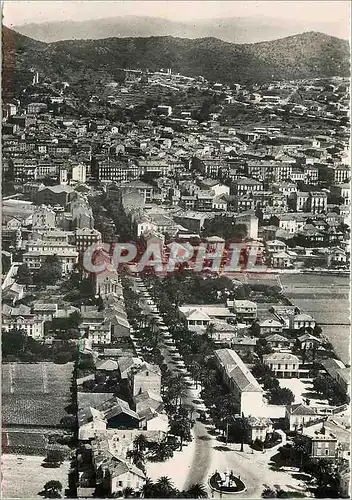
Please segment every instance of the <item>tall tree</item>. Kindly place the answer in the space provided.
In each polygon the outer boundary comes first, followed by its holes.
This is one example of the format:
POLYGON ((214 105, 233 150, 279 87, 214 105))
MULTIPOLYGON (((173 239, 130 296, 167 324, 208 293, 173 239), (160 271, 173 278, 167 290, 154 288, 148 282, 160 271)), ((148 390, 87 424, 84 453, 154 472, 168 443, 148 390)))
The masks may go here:
POLYGON ((2 333, 2 353, 4 357, 9 356, 15 356, 21 353, 23 353, 27 344, 27 337, 26 333, 22 330, 18 329, 13 329, 9 331, 2 333))
POLYGON ((291 389, 278 387, 279 388, 275 388, 271 391, 270 398, 270 404, 279 405, 290 405, 294 400, 294 395, 292 391, 290 390, 291 389))
POLYGON ((302 471, 304 458, 308 457, 308 448, 307 441, 303 438, 298 437, 295 441, 294 446, 294 451, 299 457, 300 464, 300 468, 302 471))
POLYGON ((33 283, 33 279, 32 274, 29 269, 27 264, 23 263, 18 269, 17 274, 17 281, 19 284, 30 285, 33 283))
POLYGON ((174 493, 175 493, 175 489, 173 484, 170 478, 166 476, 161 476, 157 481, 155 485, 156 487, 156 491, 159 496, 159 498, 172 498, 174 493))
POLYGON ((131 459, 134 465, 138 468, 144 472, 145 472, 145 460, 144 453, 138 449, 134 448, 134 449, 128 451, 126 456, 131 459))
POLYGON ((170 417, 169 422, 170 433, 180 438, 180 451, 182 451, 183 446, 183 442, 190 439, 191 435, 191 423, 188 412, 185 408, 179 407, 175 413, 170 417))
POLYGON ((193 484, 187 489, 186 494, 191 498, 207 498, 208 496, 205 488, 203 484, 199 483, 194 483, 196 484, 193 484))
POLYGON ((141 452, 144 452, 147 446, 148 442, 146 436, 143 434, 139 434, 134 438, 133 443, 134 447, 141 452))
POLYGON ((44 261, 41 267, 34 273, 33 280, 36 284, 41 285, 52 285, 56 284, 58 280, 62 277, 62 266, 60 260, 56 254, 52 256, 48 256, 44 261))
POLYGON ((155 485, 151 479, 147 477, 144 484, 142 488, 142 494, 144 498, 153 498, 153 495, 155 491, 155 485))

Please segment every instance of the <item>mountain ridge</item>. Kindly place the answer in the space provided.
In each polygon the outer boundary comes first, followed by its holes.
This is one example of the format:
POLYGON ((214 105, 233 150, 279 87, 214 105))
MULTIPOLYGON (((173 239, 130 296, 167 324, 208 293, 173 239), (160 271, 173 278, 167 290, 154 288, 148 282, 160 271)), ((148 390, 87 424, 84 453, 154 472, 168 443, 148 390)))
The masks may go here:
MULTIPOLYGON (((130 37, 169 36, 178 36, 195 39, 211 36, 232 43, 254 43, 282 38, 307 31, 320 31, 333 36, 341 35, 342 26, 336 27, 333 23, 301 22, 294 20, 286 20, 284 23, 280 20, 270 17, 235 17, 207 19, 197 19, 190 21, 178 21, 150 16, 130 16, 125 16, 79 21, 68 21, 29 23, 12 27, 17 31, 28 36, 48 43, 62 40, 77 39, 99 39, 115 37, 125 38, 130 37)), ((349 38, 349 32, 345 31, 344 37, 349 38)))
POLYGON ((312 32, 294 35, 273 41, 248 44, 235 44, 212 37, 193 39, 169 36, 135 37, 120 38, 116 37, 94 40, 68 40, 46 43, 32 39, 3 26, 3 42, 4 64, 9 63, 13 70, 26 71, 32 68, 51 78, 70 80, 77 78, 84 78, 88 72, 91 78, 98 72, 111 81, 119 68, 139 69, 155 71, 161 68, 168 68, 187 76, 204 76, 207 80, 223 83, 243 83, 266 82, 272 80, 314 78, 336 76, 349 76, 349 42, 322 33, 312 32))

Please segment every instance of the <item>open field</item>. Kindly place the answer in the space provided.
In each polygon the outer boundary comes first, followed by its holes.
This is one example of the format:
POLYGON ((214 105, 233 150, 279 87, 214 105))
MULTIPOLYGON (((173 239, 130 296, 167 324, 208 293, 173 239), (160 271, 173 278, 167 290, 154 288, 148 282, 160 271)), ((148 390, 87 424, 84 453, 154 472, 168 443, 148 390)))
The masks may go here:
POLYGON ((41 466, 44 456, 30 456, 6 454, 2 454, 1 464, 2 472, 2 483, 1 494, 2 498, 44 498, 37 494, 42 490, 45 483, 51 480, 57 480, 61 482, 63 486, 63 494, 68 485, 69 462, 65 461, 59 468, 45 468, 41 466))
POLYGON ((62 418, 67 415, 65 408, 70 404, 70 390, 73 366, 71 362, 64 365, 57 365, 53 363, 10 363, 2 365, 2 413, 4 426, 18 425, 51 427, 59 425, 62 418))
POLYGON ((44 434, 40 433, 28 432, 22 430, 17 432, 8 431, 7 433, 5 430, 5 435, 6 441, 4 442, 5 452, 8 447, 13 448, 24 448, 29 447, 42 450, 46 448, 47 444, 47 440, 44 434))
POLYGON ((45 426, 54 426, 59 424, 61 419, 67 414, 65 408, 70 404, 69 395, 53 397, 52 395, 45 395, 33 394, 23 395, 11 394, 9 395, 3 395, 2 402, 2 414, 5 425, 22 425, 45 426))
POLYGON ((40 363, 4 363, 2 366, 2 394, 51 394, 60 395, 69 394, 73 368, 73 363, 68 363, 64 365, 60 365, 48 362, 40 363))
POLYGON ((341 276, 311 275, 300 276, 292 274, 280 276, 281 282, 284 288, 284 292, 287 297, 304 312, 313 316, 323 329, 323 333, 332 344, 337 355, 345 364, 350 365, 350 312, 349 289, 350 285, 348 277, 341 276))

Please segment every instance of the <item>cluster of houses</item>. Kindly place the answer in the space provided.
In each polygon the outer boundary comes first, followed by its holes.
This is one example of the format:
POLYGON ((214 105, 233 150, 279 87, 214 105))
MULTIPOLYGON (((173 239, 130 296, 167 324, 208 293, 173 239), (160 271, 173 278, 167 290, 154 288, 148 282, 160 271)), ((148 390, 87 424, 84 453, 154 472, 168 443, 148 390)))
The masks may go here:
POLYGON ((127 486, 139 491, 145 482, 145 472, 134 464, 128 454, 134 447, 134 439, 143 434, 149 442, 160 443, 166 438, 169 428, 168 416, 165 412, 161 392, 161 372, 159 366, 145 362, 142 357, 137 358, 127 341, 130 337, 131 331, 125 311, 122 287, 117 273, 107 271, 95 276, 96 294, 102 298, 103 305, 100 309, 95 306, 81 306, 82 321, 79 327, 81 335, 80 354, 83 358, 87 356, 94 359, 95 369, 77 379, 78 393, 77 397, 78 409, 78 435, 81 452, 88 457, 94 470, 80 470, 79 496, 85 497, 91 493, 97 485, 102 484, 108 476, 109 490, 113 493, 122 492, 127 486), (99 379, 103 379, 105 384, 110 383, 111 391, 87 390, 86 384, 98 384, 99 379), (90 482, 94 473, 95 483, 93 489, 90 482))
MULTIPOLYGON (((238 416, 243 415, 247 420, 248 438, 252 441, 259 440, 263 442, 277 429, 283 429, 292 432, 297 432, 307 440, 310 458, 341 458, 350 461, 350 414, 348 405, 343 405, 339 407, 321 407, 311 404, 297 403, 284 406, 268 404, 265 397, 265 392, 262 386, 255 378, 248 367, 235 350, 224 348, 215 351, 215 358, 224 382, 232 392, 239 404, 239 411, 238 416)), ((275 371, 275 375, 279 378, 286 376, 296 378, 300 367, 300 361, 298 357, 289 354, 275 353, 263 356, 263 362, 275 371)), ((347 374, 348 369, 344 368, 346 377, 342 383, 344 387, 349 388, 347 374)))
MULTIPOLYGON (((226 305, 179 305, 179 316, 186 322, 188 329, 196 334, 207 333, 220 347, 215 352, 215 360, 225 385, 230 389, 238 404, 238 416, 246 417, 249 440, 254 441, 258 439, 263 442, 272 435, 275 430, 280 429, 290 432, 298 432, 307 440, 309 453, 312 458, 343 458, 349 461, 350 417, 347 405, 335 406, 321 401, 295 394, 295 403, 288 405, 268 404, 267 393, 251 372, 251 364, 256 358, 256 345, 263 339, 272 352, 262 355, 262 363, 268 367, 276 378, 282 381, 285 388, 285 380, 302 379, 303 383, 309 381, 309 370, 301 354, 310 351, 318 352, 323 349, 323 338, 315 332, 316 321, 313 317, 302 312, 295 305, 260 304, 250 300, 228 300, 226 305)), ((346 394, 350 394, 350 370, 338 359, 329 358, 320 360, 320 372, 332 378, 346 394)))
MULTIPOLYGON (((259 238, 268 243, 268 264, 274 268, 321 267, 344 267, 348 263, 349 247, 348 230, 351 198, 348 150, 348 131, 340 122, 348 108, 348 85, 344 79, 332 79, 330 83, 319 85, 314 81, 269 84, 263 88, 211 84, 200 78, 188 78, 164 71, 145 74, 126 72, 125 84, 108 84, 99 99, 95 94, 84 104, 92 108, 127 100, 138 102, 137 94, 145 99, 144 89, 149 88, 152 98, 166 99, 167 91, 191 89, 197 93, 206 90, 225 104, 239 103, 260 115, 266 110, 275 115, 283 108, 297 120, 307 110, 312 121, 305 133, 297 132, 297 137, 281 122, 280 127, 238 127, 224 124, 221 113, 211 113, 204 122, 192 118, 198 107, 188 103, 171 106, 166 102, 160 102, 148 111, 151 117, 133 121, 118 121, 111 119, 95 119, 90 116, 76 117, 73 104, 76 100, 67 84, 42 83, 37 79, 25 101, 9 102, 4 107, 3 138, 3 169, 5 178, 11 180, 15 191, 38 204, 50 205, 55 212, 59 226, 66 230, 94 228, 88 205, 83 206, 82 198, 90 189, 89 184, 98 182, 109 197, 123 194, 123 205, 135 224, 136 237, 141 235, 174 236, 180 231, 201 233, 206 220, 220 214, 243 219, 249 238, 259 238), (313 120, 322 123, 332 120, 331 130, 326 126, 320 134, 313 120), (153 81, 153 87, 148 86, 147 81, 153 81), (306 103, 298 105, 297 99, 306 103)), ((21 241, 15 221, 3 221, 3 234, 16 248, 21 241)), ((31 266, 35 265, 35 256, 31 254, 26 257, 31 266)))
MULTIPOLYGON (((127 347, 131 329, 126 314, 121 283, 116 272, 105 272, 94 276, 95 293, 102 303, 74 307, 63 300, 55 286, 46 288, 47 298, 18 305, 32 285, 18 283, 19 259, 32 271, 39 270, 50 257, 57 256, 61 265, 61 278, 68 277, 91 244, 104 244, 105 234, 94 219, 88 197, 98 194, 111 201, 118 201, 130 222, 131 238, 158 239, 164 242, 172 238, 199 239, 208 223, 220 216, 232 219, 234 225, 245 225, 247 239, 262 242, 266 266, 277 269, 324 268, 344 269, 348 266, 351 193, 349 158, 349 131, 342 121, 347 117, 349 82, 343 79, 332 79, 330 84, 313 81, 272 83, 264 86, 250 86, 211 84, 203 78, 190 78, 164 70, 151 74, 128 70, 123 84, 107 84, 99 97, 92 94, 86 103, 87 117, 76 111, 81 104, 66 82, 53 84, 36 79, 24 97, 4 104, 2 129, 3 181, 8 192, 3 201, 2 233, 3 257, 10 258, 10 267, 2 282, 4 331, 20 329, 36 340, 44 341, 45 323, 55 318, 68 318, 74 312, 80 312, 80 356, 94 359, 95 371, 78 377, 78 416, 81 451, 88 455, 98 484, 108 481, 112 494, 129 487, 139 490, 145 482, 145 474, 129 457, 134 438, 142 434, 158 444, 165 438, 169 426, 161 395, 161 375, 159 367, 147 363, 127 347), (251 123, 239 126, 227 117, 228 106, 237 106, 275 121, 283 111, 299 123, 300 117, 310 116, 311 123, 299 126, 295 135, 281 118, 279 127, 251 123), (188 102, 169 105, 169 91, 190 90, 201 98, 205 90, 221 104, 220 112, 198 119, 203 105, 188 102), (126 109, 126 119, 96 118, 88 112, 100 107, 126 109), (134 105, 145 102, 147 95, 158 101, 144 118, 127 119, 134 105), (111 392, 86 390, 99 385, 99 379, 115 388, 111 392)), ((309 440, 311 457, 349 457, 349 432, 342 409, 297 403, 286 406, 268 404, 262 387, 250 371, 245 358, 254 353, 258 340, 264 338, 272 351, 261 359, 279 379, 306 378, 307 370, 294 349, 321 349, 322 339, 314 333, 315 319, 294 306, 264 305, 251 300, 229 300, 224 305, 186 304, 179 307, 179 315, 194 334, 207 332, 216 343, 230 346, 215 351, 215 358, 225 384, 231 389, 239 403, 239 413, 248 419, 251 440, 264 439, 278 424, 289 430, 299 430, 309 440)), ((349 371, 339 360, 329 359, 322 362, 322 369, 348 393, 350 389, 349 371)), ((80 496, 91 496, 91 470, 80 470, 80 496)), ((111 215, 102 207, 105 225, 116 232, 111 215)), ((225 239, 213 233, 207 243, 225 243, 225 239)))

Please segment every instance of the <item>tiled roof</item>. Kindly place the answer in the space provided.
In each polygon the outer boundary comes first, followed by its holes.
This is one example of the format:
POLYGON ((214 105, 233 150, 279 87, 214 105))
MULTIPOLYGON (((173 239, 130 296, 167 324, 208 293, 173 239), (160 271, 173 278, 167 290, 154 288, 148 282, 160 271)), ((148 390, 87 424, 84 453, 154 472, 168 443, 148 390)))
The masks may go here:
POLYGON ((292 415, 317 415, 317 414, 314 408, 301 404, 295 404, 293 405, 289 405, 287 408, 288 412, 292 415))
POLYGON ((266 336, 266 341, 271 342, 291 342, 287 338, 281 335, 277 334, 274 334, 267 337, 266 336))
POLYGON ((282 362, 299 363, 299 361, 298 357, 292 354, 288 353, 282 353, 276 352, 278 353, 267 354, 263 356, 263 361, 266 362, 282 362))
POLYGON ((214 351, 219 362, 224 369, 227 373, 228 377, 232 379, 232 380, 239 390, 241 392, 263 392, 262 388, 252 374, 249 369, 235 351, 228 349, 222 349, 214 351))
POLYGON ((96 365, 96 369, 98 370, 109 371, 113 371, 118 370, 119 366, 117 360, 107 359, 105 360, 101 360, 97 361, 96 365))
POLYGON ((135 357, 126 357, 122 356, 118 358, 118 360, 119 368, 121 376, 122 376, 130 370, 135 366, 137 366, 143 364, 143 360, 141 358, 135 357))
POLYGON ((301 314, 297 314, 299 315, 294 316, 294 321, 314 321, 314 320, 310 315, 303 313, 301 314))

